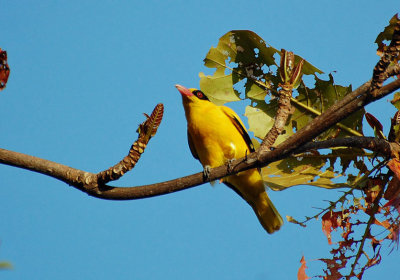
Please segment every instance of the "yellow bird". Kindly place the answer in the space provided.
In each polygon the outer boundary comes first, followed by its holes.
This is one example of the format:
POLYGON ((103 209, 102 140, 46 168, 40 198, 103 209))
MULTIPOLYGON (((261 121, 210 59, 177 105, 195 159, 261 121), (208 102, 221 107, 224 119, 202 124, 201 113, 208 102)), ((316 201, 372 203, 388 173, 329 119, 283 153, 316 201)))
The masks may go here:
MULTIPOLYGON (((188 89, 180 85, 175 85, 181 94, 188 126, 188 140, 190 149, 194 158, 198 159, 203 166, 205 172, 211 168, 217 167, 226 164, 230 160, 240 158, 254 151, 254 147, 248 134, 242 122, 237 114, 231 108, 224 106, 218 106, 209 101, 205 94, 199 90, 195 89, 188 89)), ((278 230, 283 223, 281 216, 272 203, 265 190, 265 186, 260 173, 258 169, 251 169, 240 173, 223 178, 223 182, 230 187, 246 200, 253 209, 263 227, 268 233, 272 233, 278 230)))

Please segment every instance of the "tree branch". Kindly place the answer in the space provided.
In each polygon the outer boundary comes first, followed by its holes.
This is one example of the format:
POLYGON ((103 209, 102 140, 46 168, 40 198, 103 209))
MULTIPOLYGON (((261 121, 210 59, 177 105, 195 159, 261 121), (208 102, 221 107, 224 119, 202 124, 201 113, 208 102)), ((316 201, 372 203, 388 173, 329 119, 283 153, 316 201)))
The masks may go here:
POLYGON ((396 151, 400 149, 400 145, 394 143, 390 143, 383 139, 372 137, 365 137, 354 136, 350 137, 331 139, 323 141, 317 142, 309 142, 298 148, 292 153, 300 153, 312 150, 323 149, 334 147, 341 147, 339 146, 348 147, 355 147, 363 149, 366 149, 380 153, 383 156, 390 156, 392 151, 396 151))
MULTIPOLYGON (((235 160, 226 165, 211 169, 208 180, 204 180, 202 172, 173 180, 144 186, 122 188, 105 185, 98 179, 98 175, 69 167, 58 163, 11 151, 0 149, 0 163, 22 168, 44 174, 60 180, 92 196, 105 199, 119 200, 138 199, 171 193, 189 188, 252 168, 265 166, 272 162, 280 160, 291 154, 305 150, 304 145, 335 124, 366 105, 387 95, 400 88, 400 78, 376 90, 374 95, 370 95, 370 80, 346 96, 285 141, 271 151, 260 150, 240 159, 235 160)), ((345 145, 351 145, 355 141, 354 145, 366 144, 365 148, 390 156, 392 147, 398 147, 394 143, 385 148, 379 143, 384 140, 372 138, 363 142, 352 137, 348 138, 354 138, 345 145)), ((330 145, 334 148, 336 140, 340 147, 344 144, 341 139, 332 139, 330 145)), ((386 71, 392 71, 390 66, 386 71)))
MULTIPOLYGON (((115 200, 127 200, 138 199, 167 194, 197 186, 244 170, 267 165, 267 163, 258 163, 256 160, 256 152, 251 154, 246 158, 242 158, 234 161, 229 169, 227 165, 213 168, 208 181, 204 179, 202 172, 176 179, 159 183, 133 187, 116 187, 100 184, 97 179, 97 174, 87 172, 47 160, 3 149, 0 149, 0 163, 22 168, 44 174, 60 180, 92 196, 104 199, 115 200)), ((309 143, 293 151, 295 153, 324 148, 344 146, 358 147, 372 150, 386 156, 390 156, 393 149, 399 150, 400 146, 394 143, 390 143, 382 139, 370 137, 349 137, 309 143)), ((282 159, 281 155, 274 158, 269 158, 268 163, 282 159)))

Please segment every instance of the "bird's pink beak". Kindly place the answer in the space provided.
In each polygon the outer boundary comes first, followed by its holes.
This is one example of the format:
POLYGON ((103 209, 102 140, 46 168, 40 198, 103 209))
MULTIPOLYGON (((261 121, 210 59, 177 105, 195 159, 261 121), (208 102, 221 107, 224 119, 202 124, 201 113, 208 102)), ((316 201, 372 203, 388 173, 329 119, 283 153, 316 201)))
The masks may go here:
POLYGON ((183 96, 193 96, 193 93, 187 88, 181 85, 177 84, 175 86, 182 95, 183 96))

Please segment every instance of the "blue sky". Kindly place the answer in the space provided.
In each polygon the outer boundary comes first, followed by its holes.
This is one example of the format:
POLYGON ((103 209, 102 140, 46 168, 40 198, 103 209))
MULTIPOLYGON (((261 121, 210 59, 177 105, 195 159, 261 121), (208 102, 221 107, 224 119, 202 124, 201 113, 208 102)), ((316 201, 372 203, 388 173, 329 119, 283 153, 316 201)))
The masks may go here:
MULTIPOLYGON (((363 1, 362 5, 354 1, 338 1, 327 3, 322 1, 153 1, 2 1, 0 48, 7 50, 11 74, 6 90, 0 92, 0 147, 41 157, 91 172, 99 172, 124 157, 136 135, 137 125, 143 121, 143 112, 149 113, 157 103, 165 103, 165 115, 156 137, 152 139, 136 168, 114 184, 120 186, 131 186, 164 181, 201 171, 201 165, 192 158, 186 140, 186 124, 180 95, 173 85, 177 83, 192 87, 199 87, 199 72, 209 73, 202 61, 211 46, 216 46, 220 37, 232 29, 248 29, 257 33, 274 47, 293 51, 328 73, 334 71, 336 83, 356 87, 371 77, 373 67, 378 59, 374 39, 397 11, 398 1, 363 1)), ((303 253, 308 261, 308 275, 315 275, 323 265, 315 259, 328 256, 329 248, 319 222, 312 223, 305 229, 286 223, 280 232, 267 236, 247 203, 223 185, 207 185, 160 197, 134 201, 113 202, 92 198, 54 179, 16 168, 0 165, 0 212, 0 260, 12 261, 14 270, 0 272, 2 279, 295 279, 303 253)), ((299 218, 316 213, 314 208, 326 205, 322 200, 334 200, 339 193, 308 187, 298 187, 282 192, 269 193, 281 214, 299 218)), ((385 251, 381 265, 368 271, 364 279, 384 279, 392 276, 398 263, 399 252, 395 251, 389 257, 385 251)), ((387 102, 389 98, 367 108, 387 126, 394 111, 387 102)))

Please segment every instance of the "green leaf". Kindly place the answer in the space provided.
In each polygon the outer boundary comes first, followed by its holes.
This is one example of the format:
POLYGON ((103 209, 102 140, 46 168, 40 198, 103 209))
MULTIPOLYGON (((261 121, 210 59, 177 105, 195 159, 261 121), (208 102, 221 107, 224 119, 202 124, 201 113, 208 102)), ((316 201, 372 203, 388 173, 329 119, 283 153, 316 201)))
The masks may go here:
MULTIPOLYGON (((356 175, 350 174, 346 176, 337 171, 335 171, 333 167, 328 164, 328 160, 334 158, 335 160, 341 156, 332 153, 327 155, 314 155, 308 154, 300 157, 292 157, 276 162, 271 163, 262 169, 262 176, 268 187, 276 191, 280 191, 293 186, 302 185, 308 185, 331 189, 347 187, 353 183, 361 177, 362 172, 360 172, 356 175)), ((349 154, 351 159, 354 156, 349 154)), ((359 156, 363 156, 362 152, 359 156)))
MULTIPOLYGON (((219 105, 227 102, 240 100, 238 92, 233 89, 235 84, 248 77, 254 77, 254 79, 261 79, 264 74, 261 68, 265 65, 268 66, 275 65, 274 54, 279 52, 272 47, 266 45, 262 38, 255 33, 247 30, 236 30, 227 33, 221 37, 217 46, 210 49, 204 61, 207 68, 217 68, 212 76, 200 73, 200 88, 206 93, 208 98, 219 105), (224 73, 226 69, 230 70, 228 75, 224 73)), ((251 96, 260 99, 264 96, 265 89, 250 85, 246 85, 251 96)))
POLYGON ((232 80, 232 75, 225 75, 222 73, 217 72, 212 76, 206 76, 202 73, 199 74, 200 78, 200 87, 203 92, 207 93, 207 97, 214 103, 217 105, 222 105, 227 102, 236 101, 240 100, 238 92, 234 90, 232 80))
MULTIPOLYGON (((321 70, 317 68, 308 62, 309 61, 304 60, 304 62, 303 66, 302 71, 304 75, 315 75, 316 73, 321 74, 325 73, 321 70)), ((303 58, 297 55, 295 55, 295 65, 296 65, 301 61, 299 60, 303 59, 303 58)))
MULTIPOLYGON (((269 45, 255 33, 247 30, 235 30, 227 33, 220 38, 217 46, 210 49, 204 61, 206 67, 215 69, 213 75, 207 75, 200 73, 200 86, 210 100, 219 105, 232 101, 240 100, 241 93, 251 100, 252 104, 246 107, 245 114, 248 118, 249 128, 257 138, 263 139, 272 126, 278 107, 277 101, 274 97, 277 93, 280 87, 281 80, 277 72, 278 64, 275 60, 280 58, 281 52, 269 45)), ((263 176, 270 187, 277 190, 296 185, 308 184, 328 188, 334 188, 348 186, 344 182, 346 178, 342 175, 352 162, 361 175, 365 167, 358 158, 363 151, 348 149, 333 149, 329 155, 319 155, 315 157, 290 158, 278 162, 272 163, 263 169, 263 176), (335 163, 340 159, 340 164, 335 163), (338 178, 342 179, 339 183, 338 178)), ((345 87, 334 84, 333 78, 331 74, 328 81, 319 79, 315 75, 323 72, 304 60, 302 74, 315 76, 315 84, 314 88, 308 88, 302 82, 291 100, 294 111, 285 125, 283 134, 277 138, 275 145, 279 144, 299 130, 351 91, 351 86, 345 87)), ((317 139, 322 140, 334 137, 344 137, 350 135, 362 135, 362 119, 364 112, 360 110, 349 117, 333 128, 320 135, 317 139)), ((351 174, 347 178, 350 182, 359 176, 351 174)), ((295 55, 295 66, 303 58, 295 55)))
MULTIPOLYGON (((239 93, 242 89, 232 90, 239 82, 244 81, 244 92, 247 98, 256 101, 264 100, 269 90, 276 91, 279 85, 279 78, 276 74, 271 72, 270 66, 277 66, 274 55, 282 53, 266 43, 262 38, 252 31, 244 30, 234 30, 227 33, 221 37, 217 46, 210 49, 204 61, 207 68, 215 68, 214 75, 206 75, 200 72, 200 87, 206 94, 209 99, 219 105, 227 102, 240 100, 239 93)), ((303 73, 307 75, 323 72, 306 61, 303 66, 303 73)), ((295 55, 295 62, 298 63, 302 58, 295 55)))
POLYGON ((396 92, 394 95, 393 100, 391 102, 399 111, 400 109, 400 92, 396 92))
MULTIPOLYGON (((290 119, 294 130, 299 130, 309 123, 309 122, 317 116, 313 111, 321 114, 324 112, 339 100, 352 91, 351 86, 346 87, 334 84, 333 76, 329 74, 329 80, 325 81, 315 77, 315 87, 311 89, 302 85, 298 89, 299 94, 295 99, 304 106, 294 105, 296 108, 295 112, 290 119)), ((341 122, 342 126, 341 128, 336 126, 329 129, 317 138, 319 140, 324 140, 333 137, 338 137, 353 136, 358 134, 362 134, 362 121, 365 111, 363 109, 354 113, 341 122)))
MULTIPOLYGON (((256 138, 263 139, 268 131, 272 128, 278 105, 276 99, 272 99, 268 104, 264 102, 260 102, 255 106, 246 106, 245 113, 244 115, 248 118, 249 127, 249 131, 253 132, 256 138)), ((275 142, 275 146, 281 143, 294 133, 290 125, 285 125, 285 131, 281 136, 280 134, 275 142)))
POLYGON ((389 22, 389 25, 385 27, 384 31, 380 32, 375 41, 375 42, 378 46, 379 47, 385 40, 390 41, 392 40, 392 38, 394 31, 395 26, 400 20, 398 17, 398 14, 397 14, 393 16, 389 22))
POLYGON ((254 83, 249 83, 249 82, 244 86, 246 87, 245 92, 246 90, 246 97, 256 101, 264 101, 268 91, 254 83))
MULTIPOLYGON (((311 89, 302 85, 298 89, 298 96, 294 99, 292 103, 295 109, 294 113, 290 116, 284 128, 284 133, 280 135, 274 145, 275 146, 282 142, 292 135, 297 131, 301 129, 317 116, 322 113, 339 100, 352 91, 351 86, 345 87, 334 84, 333 78, 330 74, 330 79, 325 81, 315 77, 315 87, 311 89)), ((263 139, 274 123, 274 118, 277 112, 278 104, 276 99, 272 99, 268 103, 260 100, 254 105, 246 106, 245 115, 248 119, 249 127, 249 131, 253 132, 258 139, 263 139)), ((362 121, 365 110, 359 110, 341 122, 340 127, 334 127, 329 129, 317 138, 319 140, 325 140, 332 137, 341 137, 358 135, 362 134, 362 121)))

